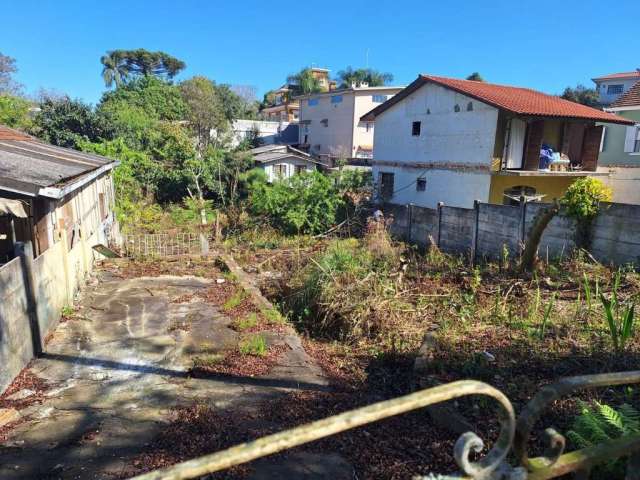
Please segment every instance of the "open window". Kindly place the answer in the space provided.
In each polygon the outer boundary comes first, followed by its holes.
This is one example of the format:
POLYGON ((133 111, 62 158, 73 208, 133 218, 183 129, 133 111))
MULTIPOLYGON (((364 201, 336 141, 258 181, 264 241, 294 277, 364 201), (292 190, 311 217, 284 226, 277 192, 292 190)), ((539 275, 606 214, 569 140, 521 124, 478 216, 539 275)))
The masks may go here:
POLYGON ((382 200, 387 201, 391 199, 393 195, 394 189, 394 174, 389 172, 379 172, 379 190, 380 196, 382 200))

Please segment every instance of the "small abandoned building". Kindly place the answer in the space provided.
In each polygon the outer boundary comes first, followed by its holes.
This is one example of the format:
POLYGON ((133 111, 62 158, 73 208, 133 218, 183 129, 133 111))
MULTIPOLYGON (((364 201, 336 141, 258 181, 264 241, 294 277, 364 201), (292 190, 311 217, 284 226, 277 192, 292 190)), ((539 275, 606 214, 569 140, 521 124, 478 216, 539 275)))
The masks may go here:
POLYGON ((458 207, 472 207, 474 200, 496 204, 513 204, 522 196, 532 200, 550 201, 561 196, 578 177, 608 175, 597 171, 603 133, 603 124, 634 125, 631 120, 530 89, 427 75, 420 75, 412 84, 362 117, 362 122, 375 121, 374 146, 372 166, 379 200, 396 204, 413 204, 434 209, 439 202, 458 207))
POLYGON ((115 226, 113 210, 114 200, 114 191, 111 171, 117 162, 101 156, 49 145, 23 133, 0 126, 0 263, 5 263, 13 257, 13 242, 32 242, 34 257, 41 255, 65 234, 68 250, 72 249, 80 240, 81 236, 96 243, 107 243, 115 226))
POLYGON ((310 172, 323 165, 308 154, 288 145, 266 145, 250 150, 256 163, 256 167, 262 168, 265 172, 269 182, 290 178, 294 175, 304 172, 310 172))
POLYGON ((72 305, 74 296, 101 255, 93 248, 100 244, 108 244, 117 240, 118 230, 114 215, 114 193, 112 169, 118 162, 104 157, 49 145, 20 132, 0 126, 0 366, 0 392, 4 389, 31 359, 42 351, 44 339, 57 323, 65 306, 72 305))

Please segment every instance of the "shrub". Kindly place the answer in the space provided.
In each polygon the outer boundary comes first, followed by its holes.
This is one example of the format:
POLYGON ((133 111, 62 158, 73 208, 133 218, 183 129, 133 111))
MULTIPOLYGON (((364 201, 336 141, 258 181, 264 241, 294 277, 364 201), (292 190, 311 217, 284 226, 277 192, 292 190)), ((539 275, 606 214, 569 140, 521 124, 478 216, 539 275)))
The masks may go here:
POLYGON ((611 200, 612 196, 611 189, 605 185, 600 180, 590 177, 585 177, 577 180, 567 189, 560 203, 565 207, 567 215, 571 216, 579 221, 592 219, 598 214, 600 202, 606 202, 611 200))
POLYGON ((288 232, 299 233, 320 233, 329 229, 335 222, 338 208, 345 203, 341 195, 330 178, 318 172, 298 174, 288 179, 270 184, 263 182, 252 182, 249 187, 252 208, 257 214, 266 215, 274 226, 288 232))

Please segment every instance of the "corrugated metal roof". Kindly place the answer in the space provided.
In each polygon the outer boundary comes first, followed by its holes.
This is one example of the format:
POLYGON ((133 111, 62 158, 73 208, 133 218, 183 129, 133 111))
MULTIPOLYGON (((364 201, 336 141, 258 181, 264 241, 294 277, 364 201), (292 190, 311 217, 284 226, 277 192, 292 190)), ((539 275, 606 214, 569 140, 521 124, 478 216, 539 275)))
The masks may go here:
POLYGON ((15 130, 0 126, 0 189, 10 190, 29 195, 37 195, 40 189, 46 187, 61 187, 90 172, 115 162, 114 160, 101 156, 50 145, 15 130))
POLYGON ((256 162, 263 163, 269 162, 280 159, 290 157, 294 157, 311 163, 322 164, 306 153, 296 149, 288 145, 267 145, 259 147, 250 150, 253 157, 256 162))

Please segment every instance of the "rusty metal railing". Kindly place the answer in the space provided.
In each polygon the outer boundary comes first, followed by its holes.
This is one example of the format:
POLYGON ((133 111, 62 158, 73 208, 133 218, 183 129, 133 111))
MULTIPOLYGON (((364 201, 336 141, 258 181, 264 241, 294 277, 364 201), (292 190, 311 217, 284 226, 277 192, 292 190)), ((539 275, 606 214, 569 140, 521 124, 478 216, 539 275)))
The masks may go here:
POLYGON ((190 479, 216 472, 360 426, 441 402, 471 395, 483 395, 495 399, 499 405, 498 416, 501 428, 497 441, 485 456, 474 462, 469 458, 483 451, 485 442, 473 432, 464 433, 454 445, 454 457, 461 474, 454 476, 431 475, 417 478, 430 479, 466 478, 476 480, 542 480, 556 478, 573 472, 578 479, 588 478, 593 466, 624 456, 629 457, 626 480, 640 480, 640 435, 623 437, 591 447, 564 454, 565 438, 553 429, 545 430, 550 446, 542 457, 528 458, 527 443, 532 427, 552 402, 574 391, 609 386, 640 383, 640 371, 627 372, 568 377, 545 387, 529 402, 516 422, 515 415, 511 402, 503 393, 488 384, 473 380, 463 380, 423 390, 404 396, 370 405, 235 446, 230 448, 135 477, 130 480, 177 480, 190 479), (506 457, 513 448, 517 464, 513 466, 506 462, 506 457))

